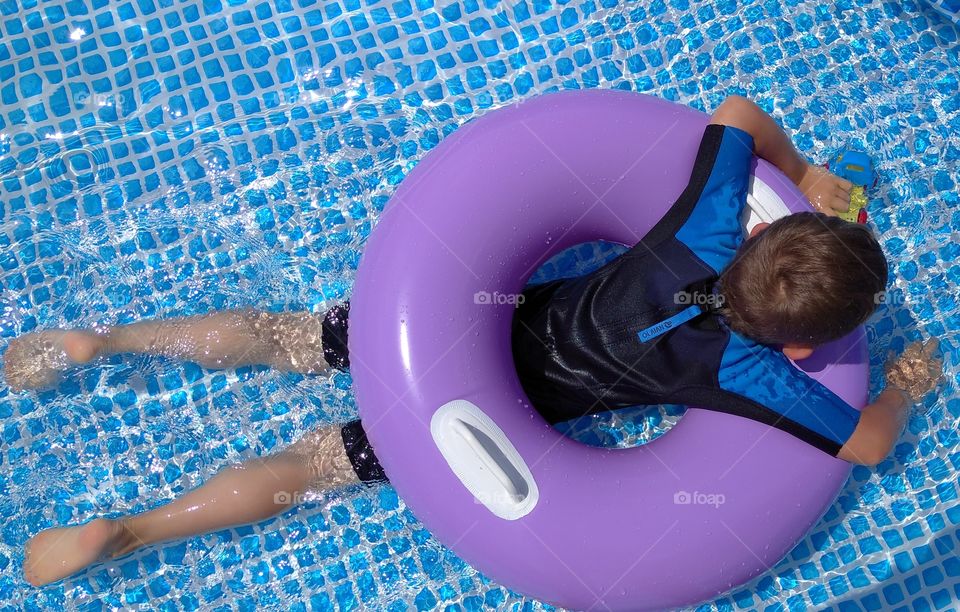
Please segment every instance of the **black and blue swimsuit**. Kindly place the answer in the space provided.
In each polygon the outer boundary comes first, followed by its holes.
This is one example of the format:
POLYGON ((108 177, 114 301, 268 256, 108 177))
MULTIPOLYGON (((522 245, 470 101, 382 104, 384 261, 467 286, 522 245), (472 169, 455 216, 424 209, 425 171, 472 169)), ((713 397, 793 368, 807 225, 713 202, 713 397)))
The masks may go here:
MULTIPOLYGON (((633 248, 590 274, 528 287, 514 317, 512 343, 514 360, 522 386, 536 409, 552 424, 594 413, 647 404, 688 404, 750 418, 788 432, 834 457, 855 429, 861 413, 796 367, 778 349, 757 343, 731 330, 711 306, 719 303, 713 286, 744 240, 740 220, 745 206, 754 143, 751 135, 734 127, 711 124, 705 129, 689 184, 661 221, 633 248)), ((343 438, 355 470, 366 483, 385 478, 358 421, 345 425, 343 438)), ((324 324, 323 342, 329 364, 346 369, 347 303, 332 310, 324 324)))
POLYGON ((597 412, 638 405, 666 403, 694 405, 750 418, 783 430, 834 456, 856 428, 860 413, 796 367, 778 349, 756 343, 730 329, 712 307, 720 303, 713 286, 722 270, 730 263, 743 239, 740 219, 745 206, 753 149, 753 137, 738 128, 713 124, 706 127, 688 186, 665 216, 637 245, 591 274, 530 287, 514 319, 513 352, 522 386, 537 410, 553 424, 597 412))

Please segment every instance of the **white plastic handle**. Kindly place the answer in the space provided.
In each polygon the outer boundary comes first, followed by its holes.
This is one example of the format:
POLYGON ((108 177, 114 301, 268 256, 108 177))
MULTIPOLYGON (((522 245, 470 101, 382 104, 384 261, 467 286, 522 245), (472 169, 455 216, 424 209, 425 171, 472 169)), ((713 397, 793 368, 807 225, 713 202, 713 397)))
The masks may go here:
POLYGON ((431 421, 431 433, 437 446, 453 472, 478 503, 482 504, 498 517, 508 520, 516 520, 528 514, 538 504, 539 492, 531 471, 512 443, 494 421, 477 406, 469 401, 460 399, 449 402, 440 407, 434 414, 431 421))
POLYGON ((521 497, 517 491, 516 487, 502 467, 493 459, 487 450, 483 448, 482 444, 468 425, 458 419, 452 421, 452 429, 467 443, 477 460, 481 462, 491 473, 501 485, 503 495, 513 498, 517 500, 521 497))
POLYGON ((770 223, 779 218, 789 215, 790 210, 776 192, 762 180, 752 176, 749 184, 747 198, 747 205, 744 209, 742 219, 747 235, 757 223, 770 223))

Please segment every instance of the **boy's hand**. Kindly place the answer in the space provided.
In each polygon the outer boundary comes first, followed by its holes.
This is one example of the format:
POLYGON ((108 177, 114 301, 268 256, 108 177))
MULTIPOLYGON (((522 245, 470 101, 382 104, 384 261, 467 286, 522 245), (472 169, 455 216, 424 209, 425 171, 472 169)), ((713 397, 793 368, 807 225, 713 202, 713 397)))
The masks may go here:
POLYGON ((857 428, 838 453, 839 458, 855 463, 874 466, 883 461, 891 452, 904 427, 910 405, 918 401, 935 387, 941 376, 942 360, 935 355, 938 345, 937 340, 931 340, 924 345, 918 342, 909 345, 901 356, 888 362, 886 369, 888 385, 875 401, 863 408, 857 428))
POLYGON ((901 392, 909 404, 917 403, 929 392, 935 388, 942 375, 942 359, 936 355, 939 346, 937 339, 932 339, 924 344, 918 341, 910 344, 898 358, 892 359, 886 364, 885 369, 888 387, 893 387, 901 392))
POLYGON ((850 204, 850 190, 853 185, 850 181, 838 177, 825 168, 808 163, 803 174, 797 185, 817 211, 832 216, 836 216, 838 212, 845 212, 849 210, 850 204))
POLYGON ((849 462, 865 465, 874 466, 885 460, 889 455, 904 429, 908 413, 908 406, 905 393, 893 387, 888 387, 878 396, 874 402, 864 407, 856 429, 840 450, 837 456, 849 462))

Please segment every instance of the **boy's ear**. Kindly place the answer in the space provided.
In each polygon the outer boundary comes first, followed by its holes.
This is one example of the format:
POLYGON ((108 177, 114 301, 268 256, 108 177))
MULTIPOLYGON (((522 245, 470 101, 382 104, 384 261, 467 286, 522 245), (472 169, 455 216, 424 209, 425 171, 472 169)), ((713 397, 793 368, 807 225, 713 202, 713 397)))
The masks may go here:
POLYGON ((762 222, 757 224, 751 229, 749 237, 752 238, 758 235, 770 225, 769 223, 762 222))
POLYGON ((811 356, 814 350, 814 347, 807 345, 787 343, 783 345, 782 350, 785 356, 794 361, 799 361, 807 358, 811 356))

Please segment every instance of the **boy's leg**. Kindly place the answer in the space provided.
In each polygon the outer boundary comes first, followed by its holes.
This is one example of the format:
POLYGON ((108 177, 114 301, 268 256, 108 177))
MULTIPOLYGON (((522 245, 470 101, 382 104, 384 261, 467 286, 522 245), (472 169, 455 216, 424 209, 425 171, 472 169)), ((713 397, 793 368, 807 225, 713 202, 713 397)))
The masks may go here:
POLYGON ((322 339, 322 316, 305 312, 283 313, 269 313, 247 309, 212 313, 193 317, 145 321, 112 328, 105 336, 99 354, 136 353, 155 354, 194 362, 206 368, 215 369, 240 367, 248 365, 266 365, 280 369, 306 373, 317 373, 327 369, 328 365, 323 358, 322 339))
POLYGON ((237 525, 258 522, 285 510, 300 501, 304 493, 324 491, 359 482, 371 483, 386 480, 357 420, 342 426, 330 426, 310 432, 293 445, 278 454, 252 460, 223 470, 202 486, 163 506, 141 514, 115 520, 97 519, 83 525, 45 530, 27 542, 24 566, 25 577, 31 584, 40 585, 60 580, 98 561, 124 555, 144 546, 168 540, 193 536, 237 525))
POLYGON ((86 363, 99 356, 120 353, 140 353, 160 355, 193 361, 205 367, 215 369, 257 364, 308 374, 320 373, 330 366, 345 368, 348 362, 346 355, 346 322, 349 310, 349 302, 334 307, 322 315, 304 312, 270 313, 251 310, 216 312, 200 316, 145 321, 111 328, 102 333, 79 330, 51 330, 28 334, 11 342, 4 357, 7 383, 14 390, 45 387, 54 384, 64 370, 72 365, 86 363))

